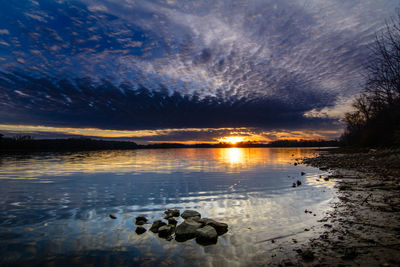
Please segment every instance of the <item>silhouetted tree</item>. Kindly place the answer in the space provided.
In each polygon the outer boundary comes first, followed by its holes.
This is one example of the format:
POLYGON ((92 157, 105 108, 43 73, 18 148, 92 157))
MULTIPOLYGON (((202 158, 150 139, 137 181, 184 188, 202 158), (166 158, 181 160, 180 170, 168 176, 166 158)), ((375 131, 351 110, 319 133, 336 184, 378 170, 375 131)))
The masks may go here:
POLYGON ((345 114, 346 129, 342 139, 344 143, 350 145, 377 146, 382 145, 387 146, 400 145, 400 12, 396 17, 386 23, 386 28, 381 34, 377 35, 375 43, 371 48, 371 59, 367 65, 367 77, 365 87, 362 94, 354 101, 353 106, 356 111, 345 114))

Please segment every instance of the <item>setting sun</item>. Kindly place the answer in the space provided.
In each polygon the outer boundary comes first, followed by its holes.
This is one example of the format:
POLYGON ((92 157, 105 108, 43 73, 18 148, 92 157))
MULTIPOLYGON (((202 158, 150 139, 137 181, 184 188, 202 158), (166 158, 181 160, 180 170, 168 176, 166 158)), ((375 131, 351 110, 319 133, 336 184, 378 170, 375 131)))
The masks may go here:
POLYGON ((224 142, 228 143, 235 144, 239 142, 243 142, 245 139, 245 137, 239 136, 227 136, 229 137, 224 137, 219 139, 220 142, 224 142))

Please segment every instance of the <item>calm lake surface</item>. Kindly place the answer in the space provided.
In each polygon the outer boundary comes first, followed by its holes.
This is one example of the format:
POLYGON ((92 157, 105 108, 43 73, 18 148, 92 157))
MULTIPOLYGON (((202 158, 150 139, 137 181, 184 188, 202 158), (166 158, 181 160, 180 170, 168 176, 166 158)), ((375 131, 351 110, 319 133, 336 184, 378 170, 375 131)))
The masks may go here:
POLYGON ((43 265, 50 266, 93 265, 174 266, 178 265, 209 266, 228 266, 265 265, 278 262, 283 258, 294 254, 295 241, 303 241, 309 238, 313 231, 304 231, 305 227, 312 230, 334 199, 332 183, 320 179, 327 174, 315 168, 300 165, 294 166, 295 159, 317 154, 319 150, 298 148, 226 148, 222 149, 166 149, 61 153, 0 154, 0 265, 43 265), (219 237, 217 245, 202 246, 191 240, 181 243, 174 240, 168 242, 149 231, 139 236, 135 232, 135 217, 141 215, 148 217, 151 222, 161 218, 166 208, 195 209, 205 217, 210 217, 229 224, 229 232, 219 237), (273 243, 266 239, 295 234, 286 238, 279 238, 273 243), (292 183, 301 180, 301 186, 292 189, 292 183), (117 220, 110 219, 109 214, 116 214, 117 220), (313 213, 305 213, 305 208, 313 213))

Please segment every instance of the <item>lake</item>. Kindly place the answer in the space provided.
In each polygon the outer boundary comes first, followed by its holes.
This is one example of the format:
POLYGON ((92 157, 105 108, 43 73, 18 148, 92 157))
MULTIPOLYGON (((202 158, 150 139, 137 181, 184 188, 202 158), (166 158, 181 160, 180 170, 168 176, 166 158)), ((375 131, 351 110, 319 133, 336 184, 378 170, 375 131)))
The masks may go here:
POLYGON ((319 150, 306 148, 186 148, 182 149, 159 149, 57 153, 52 152, 7 154, 0 154, 0 265, 23 265, 69 266, 73 265, 98 266, 124 265, 129 266, 174 266, 178 265, 207 266, 248 266, 274 264, 286 257, 295 257, 294 248, 314 235, 320 220, 336 197, 331 182, 322 180, 327 173, 312 167, 301 165, 294 166, 295 159, 317 155, 319 150), (135 217, 141 215, 148 217, 150 222, 162 218, 164 210, 170 208, 182 210, 191 209, 199 211, 203 217, 210 217, 229 225, 229 231, 218 238, 217 245, 202 246, 191 240, 185 242, 167 241, 148 231, 141 235, 135 234, 135 217), (303 183, 294 189, 292 183, 299 180, 303 183), (110 219, 109 214, 114 214, 118 219, 110 219))

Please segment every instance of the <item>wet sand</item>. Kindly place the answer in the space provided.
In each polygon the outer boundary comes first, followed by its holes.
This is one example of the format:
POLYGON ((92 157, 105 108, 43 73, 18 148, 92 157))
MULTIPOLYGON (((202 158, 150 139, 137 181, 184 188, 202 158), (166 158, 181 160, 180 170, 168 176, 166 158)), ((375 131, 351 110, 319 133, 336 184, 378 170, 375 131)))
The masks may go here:
POLYGON ((325 217, 320 222, 320 229, 315 238, 311 238, 308 242, 299 245, 296 261, 281 262, 284 267, 292 264, 298 266, 400 266, 400 149, 373 150, 359 151, 349 151, 337 149, 322 153, 319 157, 303 159, 301 163, 330 171, 331 175, 327 177, 323 177, 324 181, 334 182, 337 190, 338 201, 333 205, 333 209, 327 212, 325 217))

